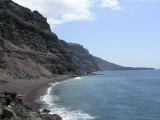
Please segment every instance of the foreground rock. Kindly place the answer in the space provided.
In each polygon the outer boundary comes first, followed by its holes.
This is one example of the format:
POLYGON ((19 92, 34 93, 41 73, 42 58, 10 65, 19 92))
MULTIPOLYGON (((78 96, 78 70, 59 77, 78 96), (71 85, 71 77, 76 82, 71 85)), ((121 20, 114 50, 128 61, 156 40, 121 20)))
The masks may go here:
POLYGON ((1 92, 0 95, 0 119, 5 120, 62 120, 62 119, 59 115, 53 114, 54 115, 48 114, 41 114, 38 112, 33 111, 32 109, 23 103, 21 98, 17 97, 17 93, 13 92, 1 92))

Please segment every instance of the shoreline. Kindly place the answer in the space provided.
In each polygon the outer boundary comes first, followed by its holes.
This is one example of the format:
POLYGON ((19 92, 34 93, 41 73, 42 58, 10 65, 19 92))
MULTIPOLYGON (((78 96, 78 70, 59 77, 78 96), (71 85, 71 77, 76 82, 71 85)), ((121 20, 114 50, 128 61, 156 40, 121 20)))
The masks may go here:
POLYGON ((71 78, 74 76, 70 76, 64 75, 66 76, 59 76, 48 78, 41 78, 33 80, 28 81, 26 80, 9 80, 11 83, 10 84, 0 85, 0 92, 2 92, 6 91, 11 92, 15 91, 18 94, 23 94, 27 97, 22 98, 23 102, 28 106, 32 108, 33 110, 37 111, 39 110, 41 105, 40 103, 37 103, 34 101, 40 98, 40 96, 45 95, 44 90, 44 89, 48 89, 50 87, 49 83, 61 82, 71 78))
POLYGON ((73 78, 71 77, 67 76, 69 77, 56 77, 50 78, 54 80, 52 80, 40 85, 34 89, 30 91, 27 95, 28 96, 24 99, 24 103, 26 104, 34 110, 38 111, 41 107, 41 105, 44 103, 42 102, 43 103, 39 102, 35 102, 35 100, 39 100, 41 96, 47 95, 46 94, 46 93, 49 87, 50 87, 52 86, 48 83, 53 83, 66 81, 68 79, 73 78))

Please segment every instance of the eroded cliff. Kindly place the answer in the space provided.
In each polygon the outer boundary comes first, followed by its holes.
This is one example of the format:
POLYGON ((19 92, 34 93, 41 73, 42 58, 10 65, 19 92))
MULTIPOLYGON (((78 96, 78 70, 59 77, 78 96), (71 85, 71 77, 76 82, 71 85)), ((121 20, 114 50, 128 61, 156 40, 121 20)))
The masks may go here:
POLYGON ((33 12, 29 9, 21 6, 15 3, 11 0, 0 0, 0 78, 7 79, 11 78, 22 79, 38 78, 42 76, 48 77, 57 74, 82 74, 88 72, 92 72, 102 70, 116 70, 131 69, 133 68, 128 68, 113 64, 98 58, 94 58, 87 49, 83 48, 83 46, 78 44, 68 43, 62 40, 58 40, 57 35, 52 32, 46 18, 41 15, 38 11, 33 11, 33 12))
POLYGON ((24 78, 28 77, 49 76, 55 74, 61 74, 74 73, 75 69, 70 56, 59 44, 57 35, 52 32, 51 32, 49 24, 47 23, 47 19, 42 16, 38 11, 33 11, 33 12, 29 9, 21 6, 17 4, 10 0, 0 0, 0 70, 2 77, 24 78))
POLYGON ((81 73, 90 72, 98 71, 99 69, 98 65, 97 65, 92 56, 87 49, 83 48, 83 46, 78 44, 72 43, 66 43, 65 41, 61 40, 59 40, 59 44, 71 55, 72 60, 74 64, 74 67, 77 73, 81 73))

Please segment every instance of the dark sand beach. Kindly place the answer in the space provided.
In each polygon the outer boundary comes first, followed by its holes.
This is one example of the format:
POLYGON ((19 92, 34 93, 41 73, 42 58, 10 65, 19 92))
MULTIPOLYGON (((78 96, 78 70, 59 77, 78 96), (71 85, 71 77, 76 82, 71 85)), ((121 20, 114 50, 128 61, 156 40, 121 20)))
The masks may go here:
POLYGON ((11 82, 10 84, 0 85, 0 92, 6 91, 11 92, 15 91, 16 92, 18 93, 16 94, 24 94, 26 97, 23 98, 23 101, 26 105, 30 106, 33 110, 38 110, 40 108, 40 104, 34 102, 38 97, 39 95, 37 94, 45 94, 43 93, 39 93, 40 89, 45 88, 47 89, 50 85, 48 84, 50 83, 61 82, 66 80, 72 77, 66 76, 56 76, 58 77, 45 78, 41 78, 33 80, 7 80, 11 82))

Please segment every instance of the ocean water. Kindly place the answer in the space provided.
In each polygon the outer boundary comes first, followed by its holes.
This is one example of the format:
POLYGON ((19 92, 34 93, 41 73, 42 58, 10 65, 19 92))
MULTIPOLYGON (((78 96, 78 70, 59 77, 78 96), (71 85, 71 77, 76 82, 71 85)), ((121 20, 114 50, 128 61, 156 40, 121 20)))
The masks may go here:
POLYGON ((41 106, 42 109, 46 108, 51 110, 51 114, 58 114, 65 120, 160 120, 160 70, 128 70, 130 71, 124 70, 126 71, 110 71, 96 72, 102 74, 106 75, 87 76, 74 78, 60 83, 50 83, 51 87, 47 90, 47 94, 40 99, 47 104, 41 106))

